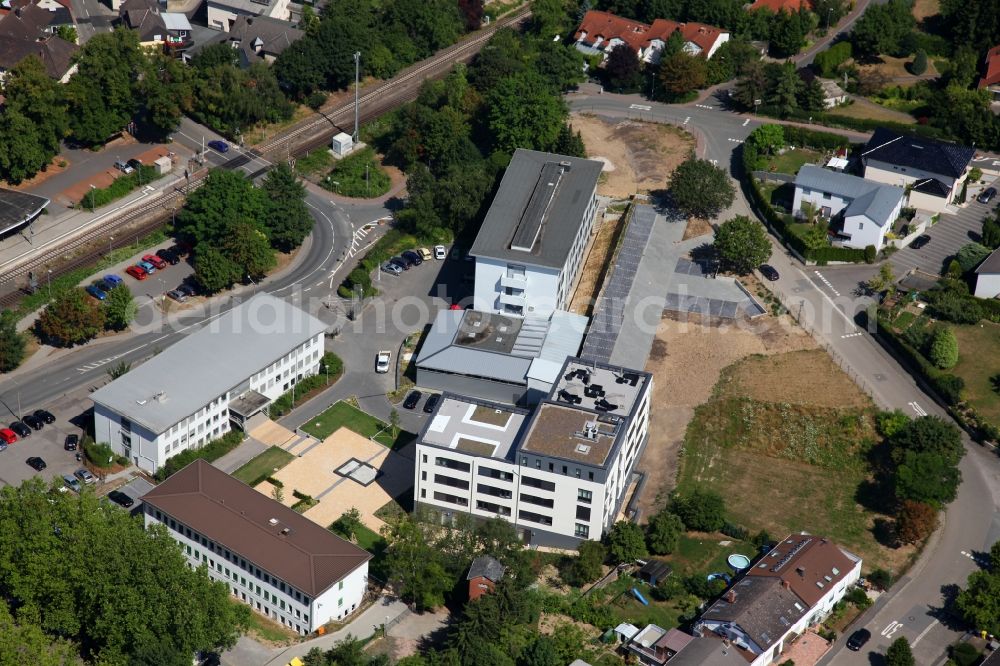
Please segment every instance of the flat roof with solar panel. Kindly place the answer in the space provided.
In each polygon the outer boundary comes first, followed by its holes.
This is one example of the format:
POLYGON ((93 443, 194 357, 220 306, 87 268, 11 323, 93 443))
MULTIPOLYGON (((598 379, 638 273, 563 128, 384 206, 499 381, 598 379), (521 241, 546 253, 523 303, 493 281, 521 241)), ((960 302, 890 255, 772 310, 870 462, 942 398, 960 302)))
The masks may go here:
POLYGON ((602 162, 522 149, 518 149, 513 156, 470 252, 472 256, 561 269, 565 264, 595 193, 602 166, 602 162))

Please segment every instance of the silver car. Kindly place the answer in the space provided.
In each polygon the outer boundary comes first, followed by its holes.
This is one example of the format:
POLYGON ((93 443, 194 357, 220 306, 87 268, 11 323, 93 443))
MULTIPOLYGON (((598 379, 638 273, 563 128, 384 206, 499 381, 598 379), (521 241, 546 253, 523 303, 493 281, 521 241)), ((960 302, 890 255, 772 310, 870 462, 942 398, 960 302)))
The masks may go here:
POLYGON ((75 492, 79 493, 82 487, 78 479, 71 475, 67 474, 62 476, 62 478, 64 485, 75 492))
POLYGON ((84 468, 82 468, 73 473, 77 478, 84 483, 89 484, 93 484, 97 481, 95 476, 88 470, 84 468))

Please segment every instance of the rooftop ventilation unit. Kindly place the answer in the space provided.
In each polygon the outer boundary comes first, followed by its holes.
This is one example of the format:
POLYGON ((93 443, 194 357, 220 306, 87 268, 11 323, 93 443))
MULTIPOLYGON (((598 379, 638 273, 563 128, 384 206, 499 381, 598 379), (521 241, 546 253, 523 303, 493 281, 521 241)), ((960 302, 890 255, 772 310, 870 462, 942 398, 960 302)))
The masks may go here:
POLYGON ((280 522, 275 518, 270 518, 268 522, 271 526, 275 526, 280 522))
POLYGON ((590 445, 581 444, 577 444, 575 449, 577 453, 584 455, 588 455, 591 449, 590 445))

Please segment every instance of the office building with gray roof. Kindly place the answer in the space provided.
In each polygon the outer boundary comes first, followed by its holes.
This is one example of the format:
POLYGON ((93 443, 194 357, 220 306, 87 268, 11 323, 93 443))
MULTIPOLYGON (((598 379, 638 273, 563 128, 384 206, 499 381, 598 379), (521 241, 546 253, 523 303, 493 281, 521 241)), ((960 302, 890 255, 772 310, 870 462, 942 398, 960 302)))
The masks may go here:
POLYGON ((148 472, 155 472, 167 458, 189 448, 197 448, 229 431, 231 424, 245 429, 248 422, 264 412, 269 404, 303 378, 318 373, 327 325, 292 304, 266 293, 260 293, 216 318, 121 377, 92 393, 96 441, 109 443, 114 451, 148 472))
POLYGON ((566 308, 584 259, 583 254, 593 227, 597 208, 596 187, 603 166, 601 162, 522 149, 518 149, 513 156, 470 252, 476 261, 474 306, 476 310, 515 316, 548 317, 554 310, 566 308))

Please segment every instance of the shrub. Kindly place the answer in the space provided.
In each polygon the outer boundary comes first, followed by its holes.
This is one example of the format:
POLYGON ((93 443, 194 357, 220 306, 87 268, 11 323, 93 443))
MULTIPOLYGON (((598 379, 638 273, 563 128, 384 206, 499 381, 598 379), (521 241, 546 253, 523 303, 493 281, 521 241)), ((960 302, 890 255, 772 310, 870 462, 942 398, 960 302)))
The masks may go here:
POLYGON ((111 447, 108 443, 95 443, 92 441, 84 440, 83 445, 85 455, 88 461, 98 467, 105 468, 110 467, 115 458, 115 455, 111 447))
POLYGON ((873 264, 877 256, 877 248, 873 245, 867 245, 864 249, 864 259, 867 264, 873 264))
POLYGON ((750 535, 748 530, 741 526, 726 522, 720 530, 723 534, 742 541, 748 539, 750 535))
POLYGON ((913 74, 918 76, 923 74, 927 68, 927 56, 926 52, 922 50, 918 50, 913 60, 910 64, 910 72, 913 74))
POLYGON ((704 600, 711 599, 725 590, 726 584, 724 580, 719 578, 709 581, 704 574, 693 574, 683 578, 683 585, 686 591, 704 600))
POLYGON ((841 65, 852 57, 852 44, 848 41, 842 41, 832 46, 828 49, 817 54, 814 59, 814 65, 819 71, 819 75, 828 77, 834 76, 841 65))
POLYGON ((844 600, 863 610, 872 605, 872 602, 863 589, 859 587, 853 587, 844 595, 844 600))
POLYGON ((725 517, 725 502, 721 495, 709 490, 697 489, 686 495, 672 494, 670 500, 670 511, 679 516, 689 530, 712 532, 722 529, 726 522, 725 517))
POLYGON ((923 502, 904 500, 896 524, 897 535, 901 542, 907 544, 919 542, 928 537, 934 530, 937 524, 937 510, 932 506, 923 502))
POLYGON ((284 415, 291 411, 297 404, 301 403, 310 392, 318 388, 326 386, 326 377, 321 368, 321 374, 311 375, 300 380, 295 384, 293 388, 279 396, 269 407, 269 412, 272 417, 279 417, 284 415), (293 395, 296 400, 293 405, 293 395))
POLYGON ((972 666, 977 663, 981 653, 972 644, 965 642, 961 642, 949 648, 950 658, 959 666, 972 666))
POLYGON ((121 176, 115 180, 107 188, 97 188, 89 190, 80 201, 79 207, 89 209, 103 206, 127 195, 134 190, 157 179, 161 176, 155 167, 148 165, 144 165, 131 174, 121 176))
POLYGON ((238 446, 243 440, 243 432, 236 430, 231 430, 220 438, 210 441, 200 448, 188 449, 167 459, 162 467, 158 469, 154 475, 157 481, 162 482, 181 469, 197 459, 204 459, 210 462, 218 459, 238 446))
POLYGON ((326 95, 320 91, 315 91, 307 96, 306 101, 308 107, 317 112, 322 106, 326 100, 326 95))
POLYGON ((944 369, 948 369, 954 367, 958 361, 959 355, 958 343, 953 331, 949 328, 945 327, 941 327, 935 332, 929 352, 929 356, 932 363, 939 368, 944 369))
POLYGON ((867 578, 869 583, 881 590, 887 590, 893 582, 891 574, 883 569, 876 569, 871 572, 867 578))
POLYGON ((343 361, 338 355, 332 352, 325 352, 321 359, 320 366, 320 373, 328 373, 332 376, 339 375, 343 370, 343 361))
POLYGON ((595 541, 583 541, 578 548, 578 556, 574 558, 567 558, 560 568, 560 578, 567 584, 574 587, 582 587, 600 578, 603 564, 607 557, 607 551, 604 545, 595 541))

